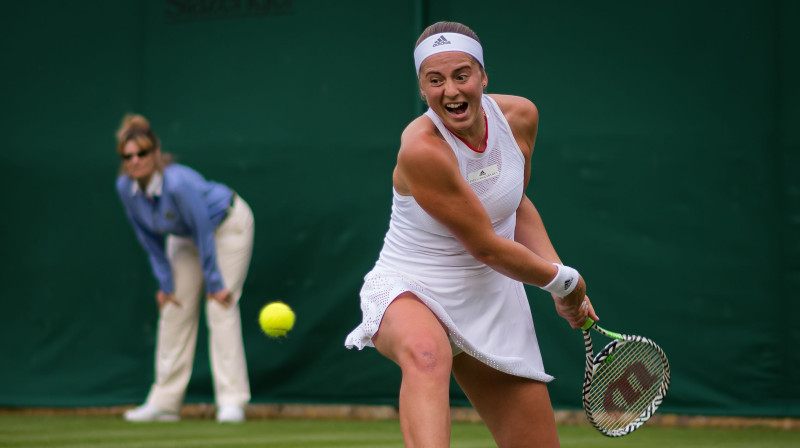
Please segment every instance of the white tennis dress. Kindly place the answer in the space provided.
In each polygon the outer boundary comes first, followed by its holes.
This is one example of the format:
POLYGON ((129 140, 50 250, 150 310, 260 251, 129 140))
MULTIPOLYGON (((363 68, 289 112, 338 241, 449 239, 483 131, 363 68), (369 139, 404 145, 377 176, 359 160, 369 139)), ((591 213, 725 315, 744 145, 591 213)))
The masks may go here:
MULTIPOLYGON (((499 371, 543 381, 551 381, 553 377, 545 373, 533 323, 530 307, 522 284, 501 274, 475 259, 449 231, 421 208, 412 196, 403 196, 394 191, 390 223, 379 258, 374 267, 366 276, 360 293, 363 322, 346 337, 346 348, 373 346, 372 340, 390 303, 403 292, 412 292, 432 310, 445 326, 456 354, 463 351, 499 371)), ((500 109, 494 100, 484 94, 482 104, 487 117, 488 133, 487 149, 482 153, 475 152, 447 129, 436 114, 430 109, 425 113, 434 123, 456 154, 461 172, 488 212, 496 234, 509 239, 514 239, 516 212, 524 192, 524 158, 500 109)))

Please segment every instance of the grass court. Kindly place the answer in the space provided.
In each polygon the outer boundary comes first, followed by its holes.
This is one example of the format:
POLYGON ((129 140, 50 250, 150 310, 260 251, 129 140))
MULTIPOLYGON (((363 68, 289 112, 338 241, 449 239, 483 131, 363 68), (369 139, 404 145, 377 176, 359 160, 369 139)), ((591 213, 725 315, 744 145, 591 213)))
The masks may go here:
MULTIPOLYGON (((242 424, 224 425, 208 419, 185 419, 179 422, 163 423, 128 423, 118 417, 92 416, 28 415, 0 414, 0 447, 117 448, 206 448, 210 447, 231 448, 354 448, 403 448, 403 443, 397 419, 377 420, 279 419, 249 420, 242 424)), ((645 426, 622 438, 608 438, 586 425, 559 425, 559 431, 562 447, 589 448, 611 447, 616 448, 687 448, 712 447, 743 448, 748 447, 795 448, 800 446, 800 431, 763 427, 736 429, 645 426)), ((456 448, 491 448, 495 446, 485 426, 479 423, 453 421, 451 447, 456 448)))

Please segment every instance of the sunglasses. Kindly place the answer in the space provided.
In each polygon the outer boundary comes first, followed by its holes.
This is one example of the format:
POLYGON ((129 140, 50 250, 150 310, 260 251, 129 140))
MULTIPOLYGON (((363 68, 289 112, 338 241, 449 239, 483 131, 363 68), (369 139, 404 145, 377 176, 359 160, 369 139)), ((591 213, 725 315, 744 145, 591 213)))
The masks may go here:
POLYGON ((149 155, 152 151, 151 149, 146 149, 148 150, 142 150, 136 153, 122 154, 121 153, 121 158, 126 161, 128 161, 132 159, 135 154, 139 159, 141 159, 149 155))

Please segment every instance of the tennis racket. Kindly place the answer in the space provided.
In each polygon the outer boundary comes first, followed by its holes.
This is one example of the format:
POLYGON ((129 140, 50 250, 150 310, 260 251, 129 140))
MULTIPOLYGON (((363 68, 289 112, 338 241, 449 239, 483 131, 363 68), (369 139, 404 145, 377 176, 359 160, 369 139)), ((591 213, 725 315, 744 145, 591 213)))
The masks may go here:
POLYGON ((586 352, 586 368, 582 394, 584 408, 589 422, 604 435, 611 437, 619 437, 629 434, 641 426, 654 414, 666 395, 670 380, 670 369, 666 355, 656 343, 644 337, 620 334, 606 330, 599 326, 589 317, 582 328, 586 352), (594 356, 590 328, 613 340, 594 356))

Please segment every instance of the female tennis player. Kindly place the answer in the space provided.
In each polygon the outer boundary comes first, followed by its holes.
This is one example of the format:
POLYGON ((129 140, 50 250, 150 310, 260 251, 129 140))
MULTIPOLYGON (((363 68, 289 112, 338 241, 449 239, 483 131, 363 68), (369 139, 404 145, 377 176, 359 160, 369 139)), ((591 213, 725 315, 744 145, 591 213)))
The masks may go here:
POLYGON ((207 298, 205 308, 209 330, 209 343, 219 422, 239 423, 245 419, 245 407, 251 397, 242 335, 239 303, 253 248, 254 220, 249 205, 227 186, 207 180, 186 165, 171 164, 168 154, 161 152, 159 140, 146 119, 140 115, 127 115, 117 135, 117 151, 122 160, 121 172, 116 187, 128 218, 141 244, 147 253, 159 287, 156 296, 159 314, 154 383, 144 405, 126 412, 124 418, 131 421, 177 420, 192 371, 203 289, 207 298))
POLYGON ((538 111, 533 103, 521 97, 483 94, 488 82, 481 45, 475 32, 460 23, 440 22, 428 27, 419 38, 414 53, 420 92, 430 108, 405 128, 393 176, 393 203, 389 229, 375 267, 366 275, 361 294, 362 323, 346 337, 347 348, 372 346, 401 368, 402 378, 399 395, 401 429, 407 447, 448 447, 450 438, 449 385, 451 372, 489 429, 499 447, 552 447, 560 445, 546 383, 553 378, 545 372, 523 283, 541 287, 553 295, 557 312, 574 328, 580 328, 587 316, 597 317, 587 296, 584 280, 575 269, 563 265, 551 243, 537 209, 524 193, 530 176, 530 163, 538 126, 538 111))

